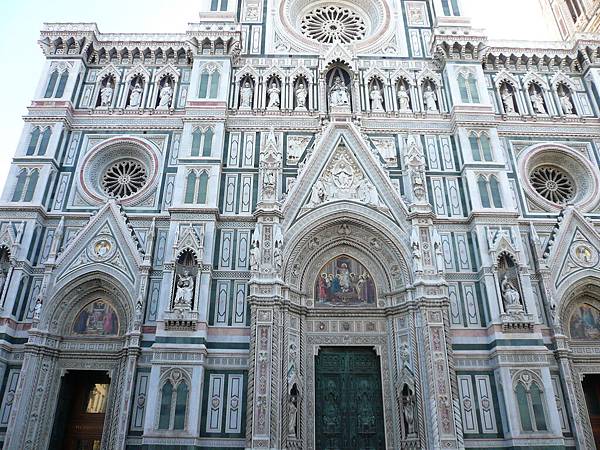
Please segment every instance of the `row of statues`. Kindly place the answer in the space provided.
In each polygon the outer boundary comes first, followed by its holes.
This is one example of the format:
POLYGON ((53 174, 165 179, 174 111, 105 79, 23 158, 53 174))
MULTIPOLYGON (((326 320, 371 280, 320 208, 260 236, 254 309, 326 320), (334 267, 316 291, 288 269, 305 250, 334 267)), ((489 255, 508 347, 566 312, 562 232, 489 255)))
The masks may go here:
MULTIPOLYGON (((171 80, 165 80, 159 91, 156 108, 159 109, 169 109, 172 105, 174 93, 171 80)), ((126 107, 132 109, 141 107, 144 93, 141 81, 136 78, 129 94, 129 98, 126 107)), ((113 81, 109 79, 100 90, 99 97, 99 106, 103 108, 108 108, 112 107, 115 90, 113 81)))
MULTIPOLYGON (((246 80, 242 85, 240 92, 240 110, 249 110, 253 108, 254 93, 254 89, 250 81, 246 80)), ((267 110, 279 110, 281 107, 281 89, 276 82, 272 82, 267 92, 267 110)), ((307 105, 308 91, 305 84, 301 82, 297 86, 294 91, 295 105, 295 111, 307 111, 307 105)))
MULTIPOLYGON (((506 83, 500 85, 500 96, 505 114, 515 114, 519 113, 514 88, 506 83)), ((548 115, 548 110, 542 89, 538 86, 532 84, 529 88, 528 92, 533 112, 538 115, 548 115)), ((571 115, 575 114, 575 108, 570 93, 562 84, 557 91, 559 103, 563 114, 567 115, 571 115)))

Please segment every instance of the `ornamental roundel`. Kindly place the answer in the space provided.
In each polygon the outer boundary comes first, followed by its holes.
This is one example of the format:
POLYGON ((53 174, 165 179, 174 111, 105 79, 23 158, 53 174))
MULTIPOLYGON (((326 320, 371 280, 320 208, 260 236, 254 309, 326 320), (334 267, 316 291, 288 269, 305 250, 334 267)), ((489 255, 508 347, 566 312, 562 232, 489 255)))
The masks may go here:
POLYGON ((315 285, 315 296, 317 306, 376 306, 376 295, 375 284, 372 277, 368 271, 361 263, 350 257, 344 255, 336 258, 327 263, 319 272, 315 285))
POLYGON ((574 242, 569 250, 569 254, 575 263, 582 267, 587 268, 597 267, 597 266, 600 261, 600 256, 597 250, 586 242, 580 242, 574 242))
POLYGON ((110 259, 114 254, 116 250, 116 244, 114 240, 111 236, 99 236, 98 238, 92 241, 89 245, 88 253, 90 254, 92 260, 99 262, 105 261, 110 259))
POLYGON ((536 192, 549 201, 557 204, 564 205, 574 197, 575 193, 575 185, 573 181, 564 171, 557 167, 546 165, 537 168, 530 174, 530 181, 536 192))
POLYGON ((108 198, 115 198, 125 205, 137 204, 147 199, 154 192, 153 188, 158 183, 159 167, 159 162, 156 152, 150 144, 142 140, 130 137, 118 137, 106 141, 92 149, 83 161, 80 174, 80 182, 83 192, 88 199, 95 203, 105 202, 108 198))
POLYGON ((301 29, 303 34, 308 37, 322 43, 331 44, 337 41, 344 43, 348 43, 362 39, 366 36, 367 26, 363 18, 358 13, 347 7, 343 7, 338 5, 324 5, 315 8, 306 13, 301 21, 301 29))

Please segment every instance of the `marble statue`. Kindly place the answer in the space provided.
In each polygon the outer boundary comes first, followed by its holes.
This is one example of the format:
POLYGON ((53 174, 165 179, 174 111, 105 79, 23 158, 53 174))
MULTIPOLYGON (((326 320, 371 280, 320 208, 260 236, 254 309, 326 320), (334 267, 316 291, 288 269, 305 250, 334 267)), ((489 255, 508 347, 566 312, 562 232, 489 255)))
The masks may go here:
POLYGON ((403 413, 404 417, 407 427, 406 433, 409 435, 414 434, 415 430, 415 404, 413 395, 410 394, 405 397, 403 408, 403 413))
POLYGON ((138 323, 142 323, 143 319, 143 302, 141 298, 137 301, 136 305, 135 314, 135 322, 138 323))
POLYGON ((319 205, 323 203, 327 200, 327 195, 324 184, 321 180, 317 180, 317 182, 313 185, 312 190, 311 197, 309 203, 310 206, 315 206, 319 205))
POLYGON ((279 109, 280 107, 280 97, 281 91, 278 87, 276 83, 272 83, 272 84, 269 90, 268 89, 269 100, 268 104, 267 109, 274 110, 279 109))
POLYGON ((185 270, 182 275, 178 275, 177 287, 175 299, 175 307, 191 308, 193 299, 194 286, 194 282, 193 278, 188 270, 185 270))
POLYGON ((511 114, 515 112, 514 101, 514 94, 505 86, 504 86, 501 92, 501 96, 505 112, 508 114, 511 114))
POLYGON ((276 245, 273 251, 273 263, 275 271, 278 272, 281 270, 283 262, 281 249, 279 245, 276 245))
POLYGON ((139 81, 137 81, 134 88, 133 89, 130 96, 129 107, 133 108, 137 108, 141 106, 142 97, 143 93, 143 89, 139 81))
POLYGON ((439 233, 436 228, 433 231, 433 243, 436 260, 437 269, 440 273, 444 271, 445 267, 445 263, 441 238, 439 233))
POLYGON ((105 87, 101 89, 101 106, 104 107, 110 107, 111 105, 112 100, 114 91, 109 81, 107 83, 105 87))
POLYGON ((253 94, 253 90, 251 86, 250 82, 246 81, 240 91, 240 97, 241 101, 240 106, 241 109, 252 109, 253 94))
POLYGON ((162 88, 160 92, 159 108, 162 109, 167 109, 170 107, 173 95, 173 90, 169 83, 167 82, 162 88))
POLYGON ((559 99, 563 113, 566 115, 572 115, 574 111, 574 107, 569 95, 568 94, 564 89, 560 89, 559 94, 559 99))
POLYGON ((291 395, 288 404, 288 435, 293 437, 297 437, 297 415, 298 411, 297 402, 297 396, 291 395))
POLYGON ((35 321, 39 321, 40 319, 42 308, 43 306, 43 302, 41 298, 42 297, 38 297, 35 304, 33 311, 33 320, 35 321))
POLYGON ((520 294, 514 286, 508 279, 505 274, 502 280, 501 285, 502 296, 505 301, 507 306, 515 306, 520 305, 520 294))
POLYGON ((297 88, 295 92, 296 102, 296 111, 304 111, 307 109, 306 105, 307 97, 308 93, 304 83, 300 83, 297 88))
POLYGON ((437 96, 435 92, 432 88, 430 84, 428 84, 424 92, 423 97, 426 111, 433 112, 438 112, 437 100, 437 96))
POLYGON ((254 241, 252 244, 250 252, 250 270, 254 272, 255 272, 259 271, 260 261, 260 246, 258 241, 254 241))
POLYGON ((535 113, 540 114, 547 114, 543 97, 541 93, 534 88, 530 92, 530 97, 532 104, 533 109, 535 113))
POLYGON ((372 111, 377 112, 384 112, 385 110, 383 103, 383 98, 381 90, 378 84, 375 83, 370 93, 371 102, 371 107, 372 111))
POLYGON ((404 84, 400 84, 400 86, 397 95, 399 103, 400 112, 411 112, 410 100, 410 96, 409 93, 404 84))
POLYGON ((330 106, 333 107, 347 107, 350 105, 350 101, 349 92, 348 88, 342 80, 340 76, 336 76, 330 90, 329 98, 330 106))

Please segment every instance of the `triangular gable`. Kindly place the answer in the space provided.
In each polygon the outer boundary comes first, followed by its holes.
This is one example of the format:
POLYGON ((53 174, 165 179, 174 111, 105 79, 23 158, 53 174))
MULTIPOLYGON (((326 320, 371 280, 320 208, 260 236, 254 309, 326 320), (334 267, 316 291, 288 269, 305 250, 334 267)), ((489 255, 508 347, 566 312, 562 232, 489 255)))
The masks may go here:
POLYGON ((554 285, 556 289, 577 272, 590 269, 597 270, 600 276, 600 235, 590 223, 573 207, 568 207, 565 211, 563 220, 553 242, 547 264, 554 276, 554 285))
POLYGON ((143 259, 141 248, 130 227, 124 214, 114 200, 111 200, 98 212, 78 234, 56 260, 55 265, 55 272, 57 281, 85 265, 100 264, 120 271, 133 283, 139 274, 143 259))
POLYGON ((284 228, 288 228, 299 217, 325 204, 343 200, 354 201, 365 204, 390 216, 399 224, 406 224, 408 210, 384 170, 378 159, 353 123, 332 123, 326 128, 307 161, 300 175, 286 199, 283 209, 285 219, 284 228), (326 191, 325 199, 319 203, 317 198, 319 189, 326 191), (351 194, 349 185, 361 193, 351 194), (332 193, 331 189, 339 191, 332 193))

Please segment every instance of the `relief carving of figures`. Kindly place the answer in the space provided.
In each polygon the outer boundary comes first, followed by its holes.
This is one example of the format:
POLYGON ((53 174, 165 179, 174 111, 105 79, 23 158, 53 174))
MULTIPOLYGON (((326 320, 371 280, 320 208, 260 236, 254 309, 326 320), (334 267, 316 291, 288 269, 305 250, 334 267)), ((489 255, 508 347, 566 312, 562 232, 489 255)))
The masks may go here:
POLYGON ((249 81, 246 81, 243 85, 240 91, 240 109, 252 109, 253 94, 253 90, 251 85, 249 81))
POLYGON ((374 185, 366 176, 354 158, 345 146, 341 145, 336 151, 330 163, 313 186, 311 196, 306 206, 312 208, 327 202, 337 200, 356 200, 377 207, 381 205, 380 197, 374 185))
POLYGON ((296 106, 295 111, 306 111, 307 109, 306 103, 307 101, 308 92, 303 82, 300 82, 295 92, 296 102, 296 106))
POLYGON ((397 94, 398 99, 399 103, 399 109, 401 113, 407 113, 412 112, 411 106, 410 95, 404 83, 400 83, 400 85, 397 94))
POLYGON ((377 149, 383 160, 389 165, 397 165, 397 159, 396 144, 394 139, 371 139, 373 143, 377 149))
POLYGON ((333 107, 349 107, 350 105, 349 89, 348 88, 340 76, 336 76, 330 90, 329 98, 330 106, 333 107))
POLYGON ((538 88, 535 84, 531 84, 529 91, 533 109, 536 114, 546 115, 547 111, 545 106, 545 102, 542 93, 541 88, 538 88))
POLYGON ((427 83, 423 94, 423 98, 426 111, 431 112, 438 112, 437 95, 432 86, 431 82, 427 83))
POLYGON ((267 109, 272 110, 278 110, 280 107, 280 98, 281 90, 280 90, 275 82, 273 82, 267 93, 268 93, 269 99, 267 109))
POLYGON ((372 111, 377 112, 385 112, 383 101, 383 97, 382 92, 377 82, 375 82, 370 92, 371 106, 372 111))
POLYGON ((573 115, 574 111, 574 107, 569 95, 565 88, 561 85, 558 91, 559 100, 561 105, 562 110, 565 115, 573 115))
POLYGON ((192 306, 194 289, 194 281, 193 277, 188 270, 184 270, 183 274, 177 276, 177 286, 174 304, 174 309, 179 309, 190 310, 192 306))
POLYGON ((166 81, 163 87, 161 88, 159 96, 160 98, 158 108, 161 109, 168 109, 171 105, 172 100, 173 96, 173 89, 171 86, 169 81, 166 81))

